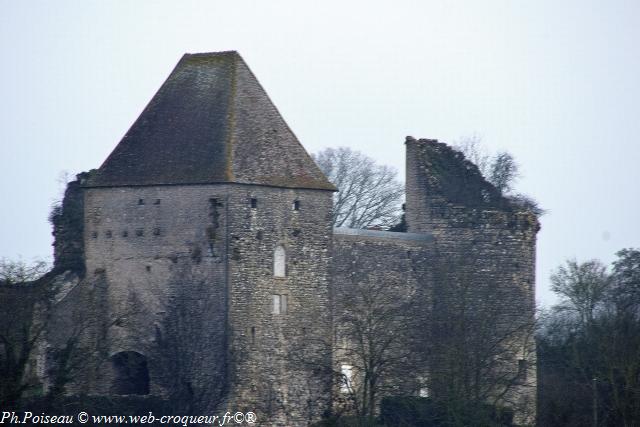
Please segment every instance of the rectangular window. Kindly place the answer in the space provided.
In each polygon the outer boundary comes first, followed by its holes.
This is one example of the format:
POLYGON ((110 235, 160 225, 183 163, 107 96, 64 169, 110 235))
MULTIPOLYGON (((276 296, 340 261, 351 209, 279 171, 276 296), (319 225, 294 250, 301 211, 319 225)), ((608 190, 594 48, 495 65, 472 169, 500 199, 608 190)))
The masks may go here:
POLYGON ((145 205, 145 200, 141 198, 138 201, 138 205, 145 205))
POLYGON ((286 314, 287 312, 287 295, 272 295, 273 307, 272 313, 275 314, 286 314))
POLYGON ((257 199, 255 198, 251 198, 251 207, 252 209, 256 209, 257 207, 257 199))
POLYGON ((525 383, 527 379, 527 373, 528 367, 527 360, 523 359, 519 359, 518 362, 518 367, 517 382, 520 383, 525 383))
POLYGON ((341 393, 346 394, 350 393, 352 391, 353 369, 352 365, 342 364, 341 367, 341 382, 340 389, 341 393))
POLYGON ((430 397, 430 394, 428 386, 427 379, 423 376, 418 376, 417 379, 418 385, 417 396, 425 398, 430 397))
POLYGON ((295 211, 299 211, 300 207, 300 202, 297 200, 293 202, 293 210, 295 211))

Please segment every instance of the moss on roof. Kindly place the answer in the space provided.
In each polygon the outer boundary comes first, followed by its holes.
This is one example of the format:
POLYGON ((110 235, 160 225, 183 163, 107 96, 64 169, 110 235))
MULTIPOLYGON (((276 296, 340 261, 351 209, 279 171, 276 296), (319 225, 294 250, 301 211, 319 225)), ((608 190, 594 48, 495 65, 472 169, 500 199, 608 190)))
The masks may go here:
POLYGON ((287 187, 335 190, 304 149, 279 113, 258 81, 236 51, 210 53, 185 54, 135 122, 97 172, 85 185, 89 187, 237 182, 287 187))

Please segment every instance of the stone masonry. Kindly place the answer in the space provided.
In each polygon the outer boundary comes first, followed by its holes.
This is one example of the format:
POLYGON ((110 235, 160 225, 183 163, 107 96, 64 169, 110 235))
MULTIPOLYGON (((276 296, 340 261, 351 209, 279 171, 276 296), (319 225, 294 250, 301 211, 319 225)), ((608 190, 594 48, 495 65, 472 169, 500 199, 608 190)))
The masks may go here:
MULTIPOLYGON (((187 402, 199 413, 223 413, 227 410, 256 412, 260 425, 306 426, 333 412, 342 394, 333 373, 349 360, 334 348, 342 339, 340 320, 350 291, 358 284, 384 284, 400 298, 419 295, 421 303, 413 312, 419 332, 428 331, 429 340, 454 324, 467 300, 459 296, 463 290, 497 319, 493 336, 528 322, 534 314, 535 237, 539 227, 535 215, 512 204, 480 176, 476 167, 444 143, 407 137, 406 233, 331 228, 333 188, 295 137, 251 71, 236 52, 185 55, 116 148, 98 170, 82 175, 70 186, 61 210, 55 213, 57 294, 33 369, 46 389, 56 382, 52 373, 73 366, 66 393, 88 392, 93 395, 142 395, 187 402), (82 362, 76 365, 52 356, 73 337, 82 353, 82 362), (502 309, 494 312, 487 301, 497 302, 502 309)), ((511 351, 489 375, 519 375, 522 384, 500 398, 502 404, 515 408, 517 422, 527 425, 535 420, 535 344, 522 328, 504 339, 511 351)), ((446 339, 429 345, 430 359, 423 357, 401 381, 386 378, 387 390, 396 394, 437 393, 442 390, 438 373, 448 362, 446 339)), ((15 297, 15 289, 0 291, 3 306, 15 297)))

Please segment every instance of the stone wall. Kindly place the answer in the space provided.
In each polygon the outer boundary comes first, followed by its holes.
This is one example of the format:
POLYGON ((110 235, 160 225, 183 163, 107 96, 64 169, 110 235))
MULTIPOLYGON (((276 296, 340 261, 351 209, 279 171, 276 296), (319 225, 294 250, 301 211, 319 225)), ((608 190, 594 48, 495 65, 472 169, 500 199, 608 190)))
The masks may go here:
POLYGON ((102 333, 107 353, 96 370, 91 390, 97 393, 109 393, 113 377, 111 358, 118 352, 135 351, 147 358, 150 380, 150 394, 163 396, 184 389, 185 393, 208 394, 210 403, 220 403, 226 378, 227 312, 227 217, 226 202, 230 192, 229 186, 174 186, 95 188, 85 188, 85 244, 87 273, 86 286, 104 288, 105 298, 100 304, 106 308, 101 324, 108 325, 102 333))
MULTIPOLYGON (((332 262, 332 274, 333 306, 335 323, 333 352, 334 358, 334 371, 339 374, 344 366, 351 366, 353 391, 361 402, 363 397, 362 388, 365 375, 377 375, 381 378, 374 388, 376 405, 383 396, 398 395, 416 395, 427 388, 428 363, 422 347, 429 339, 424 328, 430 312, 432 281, 431 273, 434 259, 433 238, 430 234, 400 233, 362 230, 336 229, 334 233, 334 244, 332 262)), ((349 392, 339 381, 334 388, 337 403, 336 412, 352 409, 349 392)))
MULTIPOLYGON (((495 363, 486 372, 487 378, 497 378, 494 387, 498 393, 506 387, 510 390, 503 398, 503 404, 516 408, 518 423, 528 423, 535 418, 536 359, 532 328, 535 312, 535 242, 539 225, 535 215, 514 205, 481 176, 476 166, 466 160, 462 154, 443 144, 433 140, 418 140, 408 137, 406 142, 407 150, 407 191, 406 214, 408 232, 430 232, 435 236, 438 261, 434 270, 434 327, 440 329, 441 345, 452 345, 452 328, 474 327, 478 339, 472 343, 481 353, 492 342, 501 349, 495 363)), ((442 356, 447 354, 446 347, 437 352, 442 356)))
MULTIPOLYGON (((85 243, 88 287, 103 282, 107 299, 102 303, 114 324, 105 331, 109 358, 120 351, 134 351, 147 357, 151 381, 150 394, 163 395, 177 387, 165 376, 167 365, 178 360, 189 369, 182 374, 190 389, 205 390, 212 385, 224 385, 215 391, 230 409, 251 410, 279 425, 294 425, 318 419, 329 407, 330 378, 319 374, 319 368, 329 365, 330 359, 312 348, 316 342, 330 336, 331 316, 329 305, 328 267, 331 237, 330 219, 331 191, 290 189, 230 184, 219 185, 94 188, 86 189, 85 243), (276 246, 284 247, 286 254, 286 277, 274 277, 273 258, 276 246), (286 296, 287 313, 273 314, 273 295, 286 296), (309 364, 304 354, 325 356, 309 364)), ((105 359, 93 386, 94 392, 107 393, 113 374, 105 359)))
MULTIPOLYGON (((240 410, 257 412, 261 425, 304 425, 318 420, 331 409, 332 400, 345 401, 334 375, 342 364, 351 363, 344 321, 355 309, 349 305, 358 290, 373 289, 384 297, 382 306, 399 303, 410 308, 401 324, 390 324, 399 351, 411 350, 399 366, 387 372, 382 386, 385 394, 418 394, 425 389, 439 393, 439 372, 451 372, 451 351, 474 355, 498 337, 502 341, 500 357, 485 374, 499 379, 495 390, 514 380, 500 402, 517 410, 520 424, 535 418, 535 348, 528 326, 534 315, 535 237, 539 227, 535 215, 511 204, 459 153, 436 141, 407 139, 407 233, 331 229, 332 191, 235 184, 132 186, 81 189, 78 182, 71 183, 55 222, 56 268, 79 272, 51 279, 55 284, 46 338, 34 354, 45 387, 53 386, 61 365, 76 369, 66 391, 110 395, 119 376, 115 361, 123 354, 137 354, 145 360, 150 394, 192 404, 189 410, 240 410), (285 253, 285 276, 274 275, 274 253, 279 246, 285 253), (71 338, 77 339, 72 359, 59 359, 71 338), (454 337, 472 337, 463 353, 454 337), (274 298, 278 299, 280 314, 274 309, 274 298), (471 329, 472 335, 455 332, 471 329)), ((6 290, 0 293, 8 304, 20 290, 6 290)), ((240 98, 245 101, 253 96, 249 88, 240 98)))
POLYGON ((232 338, 231 402, 242 403, 241 409, 257 412, 265 424, 263 416, 275 425, 305 425, 320 418, 330 407, 330 391, 331 377, 326 375, 330 365, 330 357, 323 345, 331 337, 331 317, 328 269, 331 252, 331 191, 274 188, 251 186, 237 186, 229 205, 234 213, 229 232, 230 276, 230 322, 232 338), (278 246, 283 247, 286 254, 285 277, 274 277, 274 252, 278 246), (274 313, 274 296, 286 297, 286 313, 274 313))

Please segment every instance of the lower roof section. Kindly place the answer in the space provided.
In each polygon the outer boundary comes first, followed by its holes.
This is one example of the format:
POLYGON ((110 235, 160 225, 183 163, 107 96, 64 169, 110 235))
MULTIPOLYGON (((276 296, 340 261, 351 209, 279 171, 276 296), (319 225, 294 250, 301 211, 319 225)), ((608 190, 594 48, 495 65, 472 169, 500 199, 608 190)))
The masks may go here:
POLYGON ((433 235, 426 233, 415 233, 395 232, 360 229, 355 229, 343 227, 333 228, 334 235, 339 236, 352 236, 384 239, 399 240, 419 242, 429 243, 434 241, 433 235))

